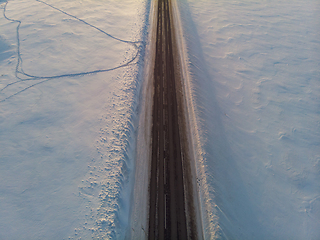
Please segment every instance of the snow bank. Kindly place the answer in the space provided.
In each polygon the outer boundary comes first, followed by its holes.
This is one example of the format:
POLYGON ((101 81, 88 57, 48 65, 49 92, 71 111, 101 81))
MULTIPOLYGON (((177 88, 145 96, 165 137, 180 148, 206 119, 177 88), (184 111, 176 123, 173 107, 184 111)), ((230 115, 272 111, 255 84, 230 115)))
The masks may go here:
POLYGON ((130 226, 126 235, 126 239, 141 239, 139 240, 147 239, 148 235, 149 194, 149 187, 151 163, 151 133, 152 123, 153 91, 154 85, 153 74, 154 74, 156 34, 157 26, 157 1, 149 1, 148 11, 145 18, 149 19, 148 33, 145 48, 146 53, 145 54, 143 76, 143 85, 139 102, 139 118, 137 134, 136 156, 135 173, 134 182, 133 199, 131 207, 130 226))
POLYGON ((199 136, 199 142, 195 141, 198 156, 197 169, 205 239, 320 239, 320 131, 319 127, 320 117, 319 106, 320 84, 320 56, 319 25, 320 7, 318 2, 313 0, 277 1, 198 1, 178 1, 180 9, 191 80, 190 87, 196 120, 195 126, 199 136))
POLYGON ((130 202, 132 196, 135 148, 135 136, 137 117, 137 107, 141 89, 145 39, 148 22, 146 14, 149 2, 145 0, 105 1, 40 1, 14 0, 7 2, 1 0, 0 5, 5 12, 0 18, 0 165, 0 239, 78 239, 123 238, 128 225, 130 202))

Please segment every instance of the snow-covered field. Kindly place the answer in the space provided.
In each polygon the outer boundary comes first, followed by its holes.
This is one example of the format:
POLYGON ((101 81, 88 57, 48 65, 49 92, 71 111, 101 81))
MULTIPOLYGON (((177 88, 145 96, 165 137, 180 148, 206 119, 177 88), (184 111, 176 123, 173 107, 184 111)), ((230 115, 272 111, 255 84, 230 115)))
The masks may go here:
POLYGON ((320 2, 316 0, 274 0, 268 1, 236 0, 232 1, 182 0, 179 3, 191 77, 191 87, 196 120, 198 158, 197 162, 204 228, 206 239, 284 239, 315 240, 320 239, 320 58, 320 2))
MULTIPOLYGON (((136 148, 137 125, 143 126, 149 120, 138 119, 139 104, 147 117, 148 100, 140 102, 144 72, 144 58, 151 0, 109 0, 103 1, 31 0, 0 0, 1 11, 5 14, 0 17, 0 239, 123 239, 130 226, 141 228, 139 234, 144 234, 145 212, 139 212, 139 203, 134 208, 132 220, 139 219, 135 224, 129 223, 134 177, 136 152, 145 159, 148 153, 136 148)), ((320 3, 316 0, 274 0, 268 1, 236 0, 232 1, 178 0, 184 44, 190 79, 186 76, 191 120, 194 125, 193 133, 197 160, 196 164, 205 239, 320 239, 320 40, 320 3)), ((146 192, 146 185, 136 186, 136 195, 146 192)), ((142 162, 138 174, 143 173, 143 181, 148 178, 142 162)))
POLYGON ((0 239, 78 239, 123 238, 128 225, 128 219, 134 169, 135 141, 138 102, 142 83, 142 75, 145 39, 148 25, 149 1, 143 0, 72 1, 60 0, 11 0, 7 3, 1 0, 0 32, 0 217, 0 239))

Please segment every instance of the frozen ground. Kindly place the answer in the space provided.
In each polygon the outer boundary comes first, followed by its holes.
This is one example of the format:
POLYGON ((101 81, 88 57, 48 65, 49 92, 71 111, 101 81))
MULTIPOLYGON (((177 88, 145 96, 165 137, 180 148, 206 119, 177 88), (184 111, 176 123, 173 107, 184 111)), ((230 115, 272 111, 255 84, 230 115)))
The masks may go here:
POLYGON ((2 0, 0 6, 5 15, 0 15, 0 209, 0 239, 77 239, 122 238, 128 225, 129 205, 131 195, 134 166, 135 127, 138 100, 140 92, 143 61, 149 2, 145 0, 103 1, 49 1, 12 0, 7 3, 2 0))
POLYGON ((315 0, 299 0, 261 1, 241 0, 229 1, 185 0, 179 1, 191 77, 191 87, 196 116, 196 129, 199 134, 197 165, 206 239, 288 239, 313 240, 320 239, 320 108, 319 104, 320 88, 320 3, 315 0))
MULTIPOLYGON (((72 239, 105 238, 122 239, 128 227, 130 202, 132 195, 137 117, 137 105, 141 90, 144 47, 150 2, 146 0, 103 1, 29 0, 12 0, 6 5, 6 1, 0 0, 1 11, 6 6, 5 15, 0 17, 0 239, 72 239)), ((195 119, 194 134, 197 158, 197 169, 205 239, 306 239, 315 240, 320 238, 320 113, 319 109, 320 49, 320 6, 317 0, 238 1, 179 0, 179 4, 190 76, 190 103, 191 120, 195 119)), ((132 219, 143 218, 136 207, 132 219)), ((138 155, 147 160, 147 153, 138 148, 138 155)), ((140 124, 148 124, 148 120, 140 120, 140 124)), ((144 227, 137 225, 143 235, 144 227)), ((145 194, 146 188, 141 187, 141 192, 145 194)))

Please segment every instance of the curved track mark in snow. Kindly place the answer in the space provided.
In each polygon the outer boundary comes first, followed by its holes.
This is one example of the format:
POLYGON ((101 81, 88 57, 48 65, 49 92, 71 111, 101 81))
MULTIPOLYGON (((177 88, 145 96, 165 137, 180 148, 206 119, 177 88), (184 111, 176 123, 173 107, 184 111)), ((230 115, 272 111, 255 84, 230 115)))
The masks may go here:
POLYGON ((37 76, 28 74, 24 72, 22 65, 23 61, 21 56, 20 37, 19 31, 22 22, 19 20, 12 19, 6 16, 6 11, 7 5, 10 1, 6 1, 3 9, 3 14, 4 18, 11 22, 15 22, 19 24, 16 29, 17 53, 18 61, 16 66, 15 75, 19 80, 8 84, 4 87, 0 89, 0 93, 7 88, 18 83, 26 81, 37 80, 42 80, 23 89, 1 100, 0 99, 0 103, 5 101, 12 97, 17 95, 35 86, 51 80, 66 77, 73 77, 86 75, 99 73, 106 72, 118 69, 124 67, 128 66, 133 63, 133 62, 138 56, 141 49, 143 45, 143 41, 129 41, 118 38, 91 24, 83 20, 60 9, 40 0, 34 0, 40 3, 44 4, 54 9, 87 25, 90 27, 95 29, 107 36, 121 42, 126 43, 131 45, 137 50, 135 55, 129 60, 123 64, 120 65, 113 68, 103 69, 99 69, 92 71, 74 73, 58 75, 48 76, 37 76), (25 78, 17 76, 19 74, 23 75, 25 78))

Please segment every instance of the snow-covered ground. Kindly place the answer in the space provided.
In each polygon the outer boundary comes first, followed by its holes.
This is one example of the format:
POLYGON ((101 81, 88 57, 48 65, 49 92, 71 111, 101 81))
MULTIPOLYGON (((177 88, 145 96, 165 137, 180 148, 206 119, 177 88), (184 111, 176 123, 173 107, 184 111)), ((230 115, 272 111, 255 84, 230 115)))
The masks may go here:
MULTIPOLYGON (((139 102, 142 85, 145 49, 151 0, 98 1, 36 0, 0 0, 1 11, 5 13, 0 18, 0 239, 111 239, 122 239, 128 230, 135 168, 138 102, 147 112, 148 102, 139 102)), ((320 3, 315 0, 276 0, 266 1, 236 0, 232 1, 178 0, 185 46, 186 60, 191 75, 186 76, 190 118, 195 128, 191 130, 194 138, 203 227, 206 239, 306 239, 315 240, 320 238, 320 46, 320 3)), ((134 209, 132 220, 145 221, 146 212, 139 213, 140 202, 134 209)), ((144 184, 135 194, 145 193, 147 188, 144 184)), ((142 148, 136 151, 145 159, 147 154, 142 148)), ((136 227, 144 234, 144 227, 140 223, 136 227)), ((136 174, 144 173, 143 180, 147 178, 145 168, 136 174)), ((149 121, 140 118, 141 126, 149 121)))
POLYGON ((78 239, 123 238, 128 225, 129 209, 133 183, 135 145, 135 137, 138 103, 142 81, 144 46, 148 24, 149 1, 145 0, 70 1, 64 0, 11 0, 7 3, 1 0, 0 33, 0 214, 0 239, 78 239))
POLYGON ((313 240, 320 239, 320 55, 320 2, 316 0, 274 0, 268 1, 236 0, 232 1, 182 0, 179 3, 188 58, 191 81, 192 101, 195 108, 197 147, 198 158, 197 164, 204 228, 206 239, 286 239, 313 240))

